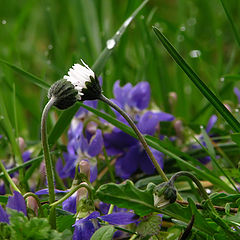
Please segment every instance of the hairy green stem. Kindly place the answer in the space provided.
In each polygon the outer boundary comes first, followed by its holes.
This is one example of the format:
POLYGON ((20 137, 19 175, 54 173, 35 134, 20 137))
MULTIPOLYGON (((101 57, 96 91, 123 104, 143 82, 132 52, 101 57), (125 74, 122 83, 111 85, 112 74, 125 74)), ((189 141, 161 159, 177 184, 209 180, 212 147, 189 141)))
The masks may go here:
POLYGON ((1 160, 0 161, 0 168, 2 171, 7 180, 14 190, 20 193, 21 193, 21 192, 15 184, 8 173, 3 164, 1 160))
POLYGON ((124 111, 111 101, 103 95, 101 95, 98 99, 106 103, 112 107, 117 111, 124 117, 135 132, 143 146, 148 155, 155 167, 157 171, 164 181, 167 182, 168 180, 167 176, 165 174, 159 165, 153 154, 150 149, 145 139, 133 121, 124 111))
POLYGON ((201 194, 205 201, 205 209, 208 211, 209 215, 212 219, 215 222, 223 229, 230 239, 234 240, 237 234, 236 232, 231 231, 231 230, 227 223, 221 219, 213 205, 207 193, 198 179, 192 174, 186 171, 182 171, 173 175, 169 181, 170 182, 173 184, 178 177, 183 176, 189 177, 197 186, 201 194))
POLYGON ((67 199, 72 195, 79 189, 84 187, 85 188, 88 190, 89 198, 91 199, 93 198, 92 191, 91 187, 87 184, 86 183, 82 183, 77 186, 73 188, 65 195, 60 199, 57 201, 51 204, 50 203, 50 207, 54 208, 59 204, 60 204, 67 199))
MULTIPOLYGON (((52 204, 55 200, 54 184, 53 167, 52 161, 50 155, 48 142, 47 131, 47 116, 50 109, 53 105, 55 101, 55 97, 52 97, 46 105, 44 109, 42 114, 41 125, 41 137, 43 150, 45 162, 47 178, 49 195, 49 203, 52 204)), ((56 227, 56 214, 55 209, 51 209, 53 210, 50 210, 49 218, 49 222, 52 228, 55 229, 56 227)))

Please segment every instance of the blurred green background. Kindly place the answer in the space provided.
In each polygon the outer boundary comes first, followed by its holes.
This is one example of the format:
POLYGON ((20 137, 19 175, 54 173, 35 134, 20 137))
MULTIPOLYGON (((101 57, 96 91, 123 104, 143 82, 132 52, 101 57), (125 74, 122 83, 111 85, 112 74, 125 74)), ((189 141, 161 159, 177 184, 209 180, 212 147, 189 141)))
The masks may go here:
MULTIPOLYGON (((222 100, 231 106, 231 101, 236 103, 237 99, 233 94, 233 88, 239 79, 239 47, 236 41, 230 24, 219 0, 150 0, 144 8, 133 21, 123 36, 101 75, 103 79, 103 88, 106 96, 113 97, 112 88, 115 81, 120 79, 122 85, 128 82, 135 84, 140 81, 147 81, 151 84, 152 96, 152 107, 157 107, 167 112, 171 112, 177 117, 183 119, 186 124, 192 123, 205 124, 214 111, 211 106, 200 112, 207 102, 204 98, 162 47, 152 30, 153 25, 161 29, 166 36, 198 74, 201 78, 217 95, 222 100), (177 105, 174 109, 169 106, 168 94, 173 91, 178 95, 177 105)), ((81 58, 91 67, 106 45, 106 41, 111 38, 121 25, 139 5, 143 1, 135 0, 58 0, 46 1, 24 0, 20 1, 10 0, 1 0, 0 17, 0 58, 33 74, 50 84, 64 76, 73 63, 80 62, 81 58)), ((1 84, 0 93, 2 97, 0 104, 6 107, 11 122, 18 135, 33 141, 39 141, 40 119, 43 106, 46 101, 46 91, 30 83, 26 78, 0 62, 0 78, 1 84)), ((225 1, 228 10, 239 30, 239 23, 240 1, 225 1)))

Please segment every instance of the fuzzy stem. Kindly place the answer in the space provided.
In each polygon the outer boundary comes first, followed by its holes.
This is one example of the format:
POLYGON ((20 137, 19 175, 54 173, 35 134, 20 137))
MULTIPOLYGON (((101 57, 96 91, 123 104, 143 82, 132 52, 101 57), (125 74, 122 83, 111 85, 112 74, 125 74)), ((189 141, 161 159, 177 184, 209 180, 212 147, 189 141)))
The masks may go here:
POLYGON ((102 95, 98 98, 102 101, 106 103, 112 107, 117 111, 124 117, 135 132, 143 146, 148 155, 155 167, 157 171, 165 182, 169 181, 167 177, 159 165, 153 154, 150 149, 145 139, 131 118, 119 107, 118 106, 103 95, 101 94, 102 95))
POLYGON ((21 193, 21 192, 11 178, 4 166, 1 160, 0 161, 0 168, 2 171, 4 175, 8 181, 10 185, 11 185, 14 190, 20 193, 21 193))
MULTIPOLYGON (((50 155, 49 150, 48 140, 47 133, 47 116, 50 109, 53 105, 55 101, 55 99, 53 96, 46 105, 44 109, 42 114, 41 125, 41 137, 43 149, 44 156, 46 169, 47 178, 49 195, 49 202, 50 204, 54 202, 55 200, 54 185, 53 166, 50 155)), ((49 222, 52 228, 55 229, 56 227, 56 214, 55 209, 54 209, 50 211, 49 216, 49 222)))
POLYGON ((225 232, 228 235, 229 239, 235 239, 236 236, 235 237, 232 235, 236 235, 236 233, 236 232, 231 231, 231 230, 227 223, 221 219, 213 205, 207 193, 200 182, 194 175, 190 173, 185 171, 181 171, 173 175, 169 181, 170 182, 173 184, 178 177, 183 176, 189 177, 190 179, 194 181, 194 182, 197 186, 202 196, 205 200, 205 210, 207 210, 209 214, 213 221, 217 223, 218 225, 222 227, 222 228, 225 232))

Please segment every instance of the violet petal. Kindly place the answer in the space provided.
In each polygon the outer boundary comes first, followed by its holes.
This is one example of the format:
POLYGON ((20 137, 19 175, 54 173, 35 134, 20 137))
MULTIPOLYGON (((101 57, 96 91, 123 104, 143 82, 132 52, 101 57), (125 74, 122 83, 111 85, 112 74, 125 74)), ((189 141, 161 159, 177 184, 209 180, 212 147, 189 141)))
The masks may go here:
POLYGON ((23 197, 19 192, 15 191, 13 192, 13 196, 9 196, 7 205, 6 206, 6 207, 16 210, 20 212, 23 212, 26 216, 27 214, 26 205, 25 201, 23 197))
POLYGON ((99 217, 102 220, 107 222, 111 224, 122 225, 126 225, 137 222, 139 217, 136 214, 128 212, 117 212, 119 213, 114 213, 99 217))

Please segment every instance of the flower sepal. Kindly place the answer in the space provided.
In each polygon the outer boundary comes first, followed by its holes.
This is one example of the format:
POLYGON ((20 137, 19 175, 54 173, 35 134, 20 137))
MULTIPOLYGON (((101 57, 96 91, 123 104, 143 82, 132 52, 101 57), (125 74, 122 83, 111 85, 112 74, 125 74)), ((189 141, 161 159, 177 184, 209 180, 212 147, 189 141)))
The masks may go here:
POLYGON ((154 206, 158 208, 163 208, 170 204, 171 204, 175 202, 177 198, 177 191, 173 184, 170 182, 165 182, 161 184, 160 184, 155 187, 153 191, 154 201, 154 206))
POLYGON ((50 88, 48 92, 48 97, 49 99, 54 98, 54 103, 53 105, 62 110, 70 107, 76 103, 77 99, 78 91, 77 91, 72 83, 64 79, 61 79, 54 83, 50 88))

